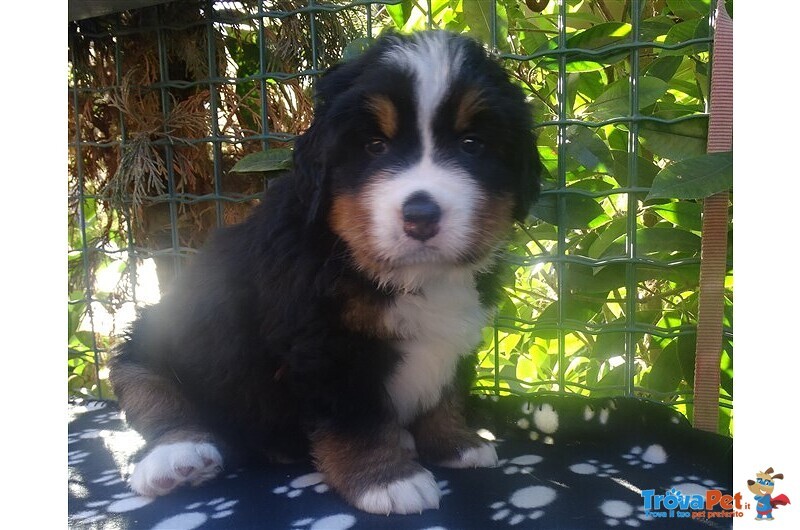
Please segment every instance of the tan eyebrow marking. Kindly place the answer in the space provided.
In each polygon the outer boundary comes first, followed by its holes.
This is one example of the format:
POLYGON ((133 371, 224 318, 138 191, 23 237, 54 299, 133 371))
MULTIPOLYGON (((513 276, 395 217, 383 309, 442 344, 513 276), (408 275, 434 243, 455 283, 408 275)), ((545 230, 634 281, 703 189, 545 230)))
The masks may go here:
POLYGON ((479 89, 471 88, 462 97, 457 108, 455 122, 455 130, 460 133, 468 128, 473 117, 484 108, 485 102, 479 89))
POLYGON ((382 133, 388 138, 393 138, 397 132, 398 126, 398 113, 396 107, 387 96, 381 95, 369 97, 367 102, 367 106, 374 114, 377 120, 382 133))

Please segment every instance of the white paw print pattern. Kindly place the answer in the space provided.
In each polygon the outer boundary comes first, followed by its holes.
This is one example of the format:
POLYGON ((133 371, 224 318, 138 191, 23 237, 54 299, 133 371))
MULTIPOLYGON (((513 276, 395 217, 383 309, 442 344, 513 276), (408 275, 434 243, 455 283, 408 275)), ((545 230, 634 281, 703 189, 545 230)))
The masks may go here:
POLYGON ((657 465, 666 463, 668 459, 668 455, 662 446, 657 444, 653 444, 644 449, 638 446, 633 447, 630 451, 622 456, 623 459, 627 460, 629 465, 634 466, 639 466, 645 469, 650 469, 657 465))
POLYGON ((681 492, 684 496, 693 495, 700 495, 704 496, 708 490, 713 489, 722 491, 727 489, 718 484, 717 482, 711 479, 702 479, 701 477, 694 475, 688 475, 687 477, 679 476, 673 477, 671 488, 681 492))
POLYGON ((336 515, 327 516, 320 519, 308 518, 302 519, 292 523, 291 530, 346 530, 352 527, 356 522, 356 518, 348 514, 334 514, 336 515))
POLYGON ((651 519, 646 515, 643 506, 635 507, 627 502, 619 500, 606 500, 598 507, 602 514, 606 517, 605 521, 606 525, 613 527, 623 525, 631 527, 639 527, 642 521, 647 521, 651 519))
POLYGON ((233 508, 238 502, 238 500, 230 500, 223 497, 219 497, 207 502, 196 502, 188 505, 184 508, 184 512, 170 517, 161 521, 154 526, 152 530, 192 530, 201 526, 206 523, 209 519, 222 519, 231 516, 234 512, 233 508))
POLYGON ((138 496, 131 492, 127 492, 113 495, 110 499, 94 501, 86 503, 85 509, 72 515, 71 519, 73 523, 82 524, 90 524, 102 522, 114 514, 129 512, 140 508, 152 502, 153 498, 138 496))
POLYGON ((498 465, 502 467, 503 473, 508 475, 517 474, 529 474, 533 472, 535 465, 541 462, 544 459, 540 456, 532 454, 518 456, 512 459, 503 459, 498 462, 498 465))
POLYGON ((284 495, 288 498, 295 498, 300 496, 305 491, 310 489, 319 494, 325 493, 330 490, 328 485, 324 483, 324 475, 318 472, 314 472, 300 476, 292 480, 288 485, 278 487, 272 490, 275 495, 284 495))
POLYGON ((597 407, 586 405, 583 412, 583 418, 585 422, 597 421, 600 425, 605 426, 608 422, 611 412, 617 409, 616 402, 612 399, 607 402, 607 406, 597 407))
POLYGON ((120 472, 116 469, 108 469, 110 470, 103 471, 98 478, 91 480, 91 483, 95 484, 99 484, 105 486, 111 486, 124 483, 124 481, 120 475, 120 472))
MULTIPOLYGON (((278 487, 273 489, 272 493, 278 495, 284 495, 288 498, 295 498, 310 490, 320 494, 328 492, 330 488, 324 482, 325 476, 321 473, 315 472, 299 476, 294 479, 287 485, 278 487)), ((436 482, 442 495, 446 495, 452 493, 449 487, 448 481, 444 480, 436 482)))
POLYGON ((598 477, 605 478, 618 474, 620 472, 611 464, 607 463, 603 463, 595 459, 590 459, 585 462, 574 464, 568 468, 573 472, 582 475, 594 475, 598 477))
POLYGON ((554 440, 552 436, 559 428, 559 417, 558 413, 551 404, 547 403, 535 405, 527 401, 522 407, 522 412, 526 416, 517 420, 517 426, 525 430, 530 430, 529 437, 535 441, 541 439, 544 444, 553 444, 554 440))
POLYGON ((491 517, 493 521, 504 521, 510 526, 515 526, 527 520, 534 520, 542 517, 545 513, 544 507, 552 503, 556 497, 556 491, 551 487, 537 485, 523 488, 514 492, 507 501, 495 502, 489 506, 494 511, 491 517))

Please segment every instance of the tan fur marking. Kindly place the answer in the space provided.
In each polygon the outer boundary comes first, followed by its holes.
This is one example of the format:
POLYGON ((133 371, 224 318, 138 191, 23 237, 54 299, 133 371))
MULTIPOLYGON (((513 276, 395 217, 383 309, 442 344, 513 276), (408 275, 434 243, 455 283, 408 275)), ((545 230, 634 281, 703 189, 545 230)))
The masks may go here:
POLYGON ((352 254, 358 268, 374 277, 380 277, 381 267, 374 257, 376 252, 371 240, 370 229, 371 225, 370 214, 358 195, 345 195, 337 195, 333 200, 329 220, 332 231, 346 242, 352 254))
POLYGON ((481 199, 476 208, 475 227, 470 237, 471 241, 467 248, 478 257, 483 257, 492 251, 500 241, 504 240, 510 232, 513 225, 513 198, 508 194, 495 196, 491 195, 481 199))
POLYGON ((476 433, 467 428, 462 410, 463 406, 462 402, 452 391, 447 393, 435 407, 417 419, 411 428, 420 457, 428 461, 437 463, 457 458, 462 451, 482 445, 483 441, 476 433))
POLYGON ((396 135, 398 127, 398 114, 395 106, 388 97, 381 95, 369 97, 367 104, 369 108, 374 114, 377 120, 382 133, 388 138, 392 138, 396 135))
MULTIPOLYGON (((369 233, 370 223, 369 214, 358 195, 338 195, 333 201, 329 221, 332 231, 344 240, 348 246, 358 267, 374 277, 380 276, 381 268, 374 258, 374 251, 369 233)), ((337 287, 346 301, 341 316, 343 324, 350 330, 384 339, 397 338, 383 323, 384 300, 378 296, 364 291, 363 286, 351 283, 341 282, 337 287)))
POLYGON ((365 438, 345 436, 325 431, 320 431, 312 435, 312 453, 317 469, 326 476, 326 482, 348 500, 352 502, 369 489, 411 476, 420 471, 421 467, 409 458, 408 451, 401 448, 399 428, 388 427, 373 437, 365 438))
POLYGON ((346 327, 352 331, 383 339, 397 338, 384 326, 382 317, 384 308, 382 300, 377 300, 365 293, 358 293, 355 289, 345 288, 341 291, 347 300, 341 316, 342 321, 346 327))
MULTIPOLYGON (((116 361, 112 359, 110 366, 110 378, 121 407, 125 412, 127 422, 149 442, 167 435, 172 431, 179 433, 189 432, 197 433, 194 409, 180 393, 175 382, 155 374, 135 363, 116 361)), ((190 439, 176 433, 177 438, 170 441, 190 439)))
POLYGON ((480 90, 476 89, 470 89, 462 97, 456 112, 455 129, 458 132, 462 132, 468 129, 475 114, 484 108, 484 101, 480 90))

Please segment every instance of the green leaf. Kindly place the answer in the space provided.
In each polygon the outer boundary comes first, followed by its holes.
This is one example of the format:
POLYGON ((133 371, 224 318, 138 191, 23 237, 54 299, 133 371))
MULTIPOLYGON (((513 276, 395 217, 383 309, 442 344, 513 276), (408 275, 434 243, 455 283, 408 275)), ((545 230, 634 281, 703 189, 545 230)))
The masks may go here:
POLYGON ((572 108, 574 113, 582 107, 594 100, 602 93, 606 86, 604 79, 603 73, 598 71, 591 72, 573 73, 568 74, 567 81, 567 86, 568 108, 572 108), (579 95, 581 100, 576 108, 576 100, 579 95))
MULTIPOLYGON (((565 195, 565 201, 564 224, 566 228, 586 228, 598 217, 605 214, 603 208, 592 198, 573 195, 565 195)), ((543 194, 531 210, 532 215, 537 218, 553 225, 558 225, 558 196, 555 194, 543 194)))
POLYGON ((373 39, 367 38, 358 38, 348 43, 343 51, 343 60, 348 61, 353 59, 359 56, 369 48, 373 42, 373 39))
POLYGON ((653 364, 650 372, 644 377, 643 386, 658 392, 671 392, 676 390, 683 379, 683 370, 678 355, 678 340, 673 340, 663 350, 653 364))
MULTIPOLYGON (((598 50, 609 45, 618 44, 622 41, 627 41, 631 33, 632 27, 630 23, 611 22, 593 25, 595 26, 576 32, 567 39, 567 47, 579 49, 598 50)), ((622 52, 627 54, 627 51, 622 52)))
MULTIPOLYGON (((601 50, 605 47, 629 41, 632 26, 627 23, 609 22, 595 25, 587 29, 578 31, 566 39, 566 47, 574 49, 595 50, 601 50)), ((585 72, 599 70, 610 64, 616 63, 628 56, 627 50, 617 51, 604 55, 596 55, 588 56, 576 53, 567 56, 566 68, 567 72, 585 72)), ((558 58, 545 57, 539 64, 541 68, 551 71, 559 71, 559 62, 558 58)), ((545 47, 551 49, 557 49, 557 39, 551 39, 545 47)))
POLYGON ((91 350, 93 347, 95 336, 91 331, 77 331, 74 335, 73 341, 69 344, 76 349, 79 345, 83 346, 87 349, 91 350))
POLYGON ((525 381, 534 381, 538 373, 537 367, 534 361, 525 356, 519 356, 516 366, 516 378, 525 381))
POLYGON ((583 171, 583 173, 589 176, 570 184, 569 189, 579 189, 594 193, 599 192, 605 192, 616 188, 617 187, 611 178, 605 175, 598 175, 597 173, 590 171, 583 171))
POLYGON ((647 19, 641 21, 640 26, 640 41, 656 41, 660 36, 665 36, 674 25, 673 21, 670 17, 663 15, 647 19))
POLYGON ((674 77, 682 63, 684 58, 683 56, 668 56, 655 59, 647 68, 645 75, 658 78, 668 82, 674 77))
POLYGON ((507 29, 508 25, 505 7, 500 4, 496 4, 496 17, 497 43, 491 43, 492 14, 491 3, 495 0, 475 0, 462 3, 464 19, 470 30, 470 35, 484 42, 492 44, 496 44, 501 47, 507 40, 507 29))
POLYGON ((564 271, 564 281, 569 287, 572 292, 586 294, 607 293, 614 289, 624 286, 626 281, 625 269, 624 264, 613 264, 600 267, 591 267, 583 265, 573 264, 566 264, 564 271))
POLYGON ((230 171, 235 172, 271 172, 289 170, 292 166, 292 156, 293 150, 289 148, 274 148, 268 150, 250 154, 240 159, 230 171))
MULTIPOLYGON (((585 322, 590 321, 600 311, 602 304, 594 301, 571 298, 568 298, 564 304, 563 319, 585 322)), ((548 305, 541 313, 537 319, 537 324, 535 327, 535 335, 542 338, 549 339, 555 339, 558 335, 556 330, 550 329, 554 324, 558 322, 558 315, 560 304, 558 300, 548 305), (549 329, 542 329, 546 326, 549 329)))
MULTIPOLYGON (((656 226, 652 227, 639 228, 636 233, 638 255, 650 255, 655 254, 670 255, 674 253, 679 253, 691 255, 699 254, 700 248, 700 237, 690 232, 672 227, 656 226)), ((625 236, 621 236, 609 246, 603 255, 618 255, 624 252, 625 236)))
POLYGON ((620 237, 624 235, 627 229, 627 218, 619 218, 608 223, 589 248, 587 253, 588 257, 597 259, 602 256, 611 244, 620 237))
POLYGON ((676 17, 686 20, 697 18, 709 14, 710 7, 709 0, 667 0, 666 2, 667 6, 676 17))
POLYGON ((702 208, 699 203, 693 202, 680 201, 650 206, 648 209, 655 213, 664 219, 687 230, 698 231, 702 230, 702 208))
POLYGON ((708 119, 705 115, 671 124, 666 124, 643 121, 639 127, 639 133, 645 147, 653 153, 661 157, 674 161, 701 155, 706 153, 708 129, 708 119))
POLYGON ((677 344, 677 355, 680 365, 683 378, 692 388, 694 385, 694 378, 696 354, 696 344, 697 338, 696 333, 688 333, 690 334, 678 336, 675 340, 677 344))
MULTIPOLYGON (((71 338, 76 332, 82 318, 87 309, 87 304, 83 299, 80 303, 70 304, 68 306, 68 338, 71 338)), ((80 300, 83 295, 82 293, 78 292, 69 297, 73 300, 80 300)))
MULTIPOLYGON (((597 120, 601 120, 630 115, 631 111, 630 94, 630 84, 628 79, 622 79, 609 85, 605 91, 593 102, 586 107, 584 113, 597 120)), ((658 78, 645 76, 639 79, 639 111, 653 104, 666 93, 668 86, 666 82, 658 78)))
MULTIPOLYGON (((598 393, 603 393, 603 389, 611 387, 610 390, 617 395, 619 391, 613 388, 623 386, 625 383, 625 372, 626 366, 623 364, 613 368, 609 371, 599 380, 597 382, 598 393)), ((593 396, 597 395, 597 393, 593 392, 593 396)))
MULTIPOLYGON (((672 27, 665 38, 664 44, 673 46, 691 40, 704 38, 708 37, 708 19, 705 17, 700 19, 694 19, 679 23, 672 27)), ((660 52, 661 57, 678 55, 683 56, 698 52, 707 48, 707 44, 695 44, 690 46, 667 50, 663 48, 660 52)))
POLYGON ((596 169, 600 167, 604 169, 610 168, 613 164, 613 159, 606 143, 598 136, 594 130, 583 126, 572 125, 567 128, 567 143, 565 147, 565 152, 567 159, 570 169, 574 169, 575 164, 569 164, 569 162, 575 161, 581 166, 587 169, 596 169))
POLYGON ((664 168, 657 174, 650 192, 645 200, 660 198, 701 199, 722 191, 730 190, 732 186, 733 172, 733 159, 732 152, 722 152, 720 153, 710 153, 676 162, 664 168))
MULTIPOLYGON (((637 156, 636 173, 636 182, 637 186, 650 187, 660 168, 653 163, 652 157, 637 156)), ((629 153, 623 150, 611 150, 614 162, 613 169, 613 177, 617 182, 620 187, 629 186, 629 181, 628 177, 630 172, 629 163, 629 153)))
POLYGON ((674 283, 683 288, 688 290, 696 288, 699 282, 699 264, 688 264, 677 267, 659 267, 644 265, 640 265, 636 267, 636 276, 637 282, 641 282, 649 280, 666 280, 674 283))
POLYGON ((644 228, 637 230, 637 250, 639 254, 671 254, 676 252, 699 256, 701 240, 699 236, 687 231, 671 227, 665 227, 657 226, 644 228))
POLYGON ((623 332, 609 332, 598 334, 589 356, 595 359, 605 360, 612 357, 625 355, 625 344, 626 334, 623 332))
POLYGON ((391 5, 386 5, 386 11, 388 12, 397 28, 403 28, 410 16, 413 9, 413 4, 412 0, 402 0, 401 2, 391 5))
MULTIPOLYGON (((571 292, 587 295, 606 294, 615 289, 624 287, 627 281, 626 272, 626 265, 621 262, 597 267, 574 264, 565 264, 564 273, 564 283, 569 286, 571 292)), ((675 267, 660 267, 641 264, 636 266, 636 282, 640 283, 649 280, 666 280, 688 290, 695 289, 699 281, 699 264, 688 264, 675 267)))
MULTIPOLYGON (((732 360, 725 350, 723 351, 721 357, 720 384, 721 388, 731 396, 733 396, 733 377, 732 360)), ((726 340, 724 345, 723 350, 730 346, 730 342, 726 340)))

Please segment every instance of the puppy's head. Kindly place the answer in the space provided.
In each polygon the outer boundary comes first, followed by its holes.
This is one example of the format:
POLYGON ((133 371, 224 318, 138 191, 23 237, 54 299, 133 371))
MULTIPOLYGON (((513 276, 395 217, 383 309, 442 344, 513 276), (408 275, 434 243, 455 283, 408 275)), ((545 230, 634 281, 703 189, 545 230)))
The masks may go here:
POLYGON ((382 38, 359 59, 332 68, 318 81, 315 122, 296 143, 295 164, 299 194, 306 201, 312 218, 323 216, 334 233, 347 243, 357 267, 381 283, 408 288, 441 269, 485 267, 515 219, 522 220, 539 191, 540 164, 532 129, 531 113, 520 89, 512 84, 500 66, 491 60, 477 42, 445 32, 434 31, 405 36, 390 35, 382 38))

